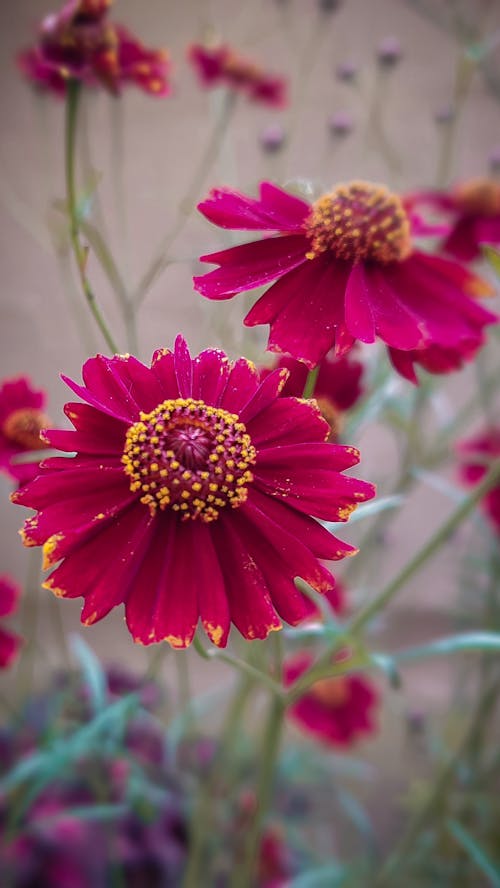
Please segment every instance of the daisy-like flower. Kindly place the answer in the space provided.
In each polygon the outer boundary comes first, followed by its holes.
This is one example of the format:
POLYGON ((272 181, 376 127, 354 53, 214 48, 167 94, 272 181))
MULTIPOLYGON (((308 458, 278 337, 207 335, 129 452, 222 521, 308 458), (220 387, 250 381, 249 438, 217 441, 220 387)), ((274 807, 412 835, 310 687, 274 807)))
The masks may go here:
POLYGON ((39 472, 39 462, 16 462, 15 457, 20 454, 46 449, 47 445, 40 439, 40 432, 52 423, 44 411, 46 396, 44 392, 34 390, 29 379, 24 377, 5 380, 0 388, 0 470, 22 484, 32 480, 39 472))
POLYGON ((228 45, 222 44, 211 47, 203 44, 194 44, 189 47, 188 58, 195 70, 201 84, 205 87, 210 88, 222 85, 233 91, 245 94, 249 99, 282 108, 286 103, 286 81, 282 78, 268 73, 252 61, 241 56, 228 45))
POLYGON ((278 369, 261 383, 257 369, 243 358, 231 364, 222 351, 206 350, 193 360, 182 337, 178 337, 174 351, 156 351, 150 369, 131 356, 95 357, 83 366, 83 386, 66 379, 68 385, 85 403, 70 403, 65 410, 76 431, 47 431, 43 437, 53 447, 76 454, 74 458, 56 457, 47 460, 39 478, 12 496, 13 501, 38 510, 38 515, 27 520, 22 536, 27 546, 43 545, 47 569, 61 562, 43 585, 63 597, 84 597, 82 620, 87 625, 103 618, 112 608, 124 602, 127 625, 135 640, 146 644, 165 640, 179 649, 191 644, 199 619, 213 644, 225 646, 231 621, 245 638, 263 638, 281 626, 281 619, 296 625, 308 609, 293 580, 298 576, 322 593, 334 586, 333 576, 317 559, 336 560, 353 553, 353 548, 329 534, 313 517, 333 521, 346 520, 357 504, 374 496, 374 486, 341 473, 360 460, 355 448, 325 443, 329 428, 312 402, 278 396, 288 374, 278 369))
POLYGON ((500 245, 500 184, 497 180, 484 177, 470 180, 459 184, 449 192, 432 192, 413 195, 414 203, 426 203, 448 214, 451 219, 451 227, 441 246, 446 252, 463 261, 471 261, 481 256, 481 244, 493 244, 500 245))
POLYGON ((108 20, 107 14, 113 0, 69 0, 59 12, 48 15, 40 25, 38 42, 34 47, 20 53, 18 57, 19 68, 32 83, 42 89, 64 96, 69 79, 77 80, 88 86, 103 85, 113 93, 118 94, 124 84, 131 82, 150 94, 163 96, 169 93, 168 74, 168 58, 164 51, 147 48, 126 29, 108 20))
POLYGON ((221 267, 193 280, 197 290, 210 299, 224 300, 249 289, 275 282, 256 303, 245 318, 245 325, 270 324, 269 350, 287 352, 313 368, 335 344, 336 354, 345 353, 357 339, 370 344, 379 336, 390 348, 403 351, 421 350, 432 345, 461 350, 463 343, 480 342, 484 326, 498 319, 470 296, 486 295, 492 291, 483 280, 455 262, 417 250, 412 243, 411 220, 400 198, 382 186, 357 181, 340 185, 311 204, 267 182, 261 183, 259 200, 228 189, 215 189, 198 207, 206 218, 223 228, 271 232, 275 235, 201 257, 202 261, 216 263, 221 267))
MULTIPOLYGON (((477 435, 458 444, 458 452, 462 461, 460 472, 463 482, 470 485, 477 484, 484 476, 488 468, 487 459, 500 459, 500 427, 489 427, 477 435)), ((482 506, 496 532, 500 536, 500 485, 496 485, 487 493, 482 502, 482 506)))
MULTIPOLYGON (((20 592, 18 587, 7 575, 0 578, 0 617, 3 618, 12 614, 16 609, 20 592)), ((0 625, 0 668, 6 668, 11 665, 17 653, 21 643, 21 638, 14 633, 0 625)))
MULTIPOLYGON (((288 709, 288 715, 305 731, 328 746, 345 747, 352 745, 361 735, 373 733, 376 729, 373 716, 373 710, 378 702, 378 696, 370 682, 362 676, 346 675, 322 679, 317 682, 295 703, 288 709)), ((286 686, 292 685, 312 664, 311 654, 303 652, 296 655, 284 663, 284 678, 286 686)))
MULTIPOLYGON (((363 372, 363 365, 349 355, 336 357, 332 350, 321 360, 313 394, 318 404, 322 415, 329 425, 331 430, 329 440, 335 441, 342 427, 342 414, 356 403, 362 393, 361 379, 363 372)), ((290 372, 282 391, 282 396, 302 397, 308 374, 305 364, 289 356, 285 355, 278 358, 273 368, 262 368, 260 378, 264 378, 275 368, 285 368, 290 372)))

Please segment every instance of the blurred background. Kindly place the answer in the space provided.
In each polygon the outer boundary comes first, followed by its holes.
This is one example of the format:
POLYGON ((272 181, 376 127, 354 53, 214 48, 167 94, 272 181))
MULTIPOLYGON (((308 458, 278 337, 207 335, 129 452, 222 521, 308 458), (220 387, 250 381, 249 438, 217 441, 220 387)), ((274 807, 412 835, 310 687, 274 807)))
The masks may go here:
MULTIPOLYGON (((190 42, 218 37, 289 82, 289 105, 281 111, 239 98, 210 169, 199 186, 198 199, 215 185, 232 185, 252 194, 265 177, 286 186, 321 191, 344 179, 358 178, 383 182, 400 191, 424 188, 500 171, 500 5, 497 0, 345 0, 339 3, 314 0, 184 0, 117 0, 112 13, 147 45, 167 48, 172 62, 172 95, 156 99, 130 87, 119 101, 101 91, 85 94, 79 150, 81 178, 95 192, 93 211, 130 291, 137 287, 155 257, 161 261, 164 239, 176 220, 207 146, 213 145, 223 108, 221 94, 202 89, 185 55, 190 42), (380 60, 384 46, 394 47, 392 64, 380 60)), ((82 360, 104 347, 80 297, 69 251, 64 213, 63 101, 36 94, 15 68, 15 54, 34 40, 39 20, 51 10, 50 0, 18 0, 0 7, 0 85, 2 112, 2 142, 0 152, 0 207, 2 278, 0 378, 29 374, 35 386, 48 391, 48 413, 57 426, 67 394, 58 374, 79 378, 82 360)), ((223 345, 233 357, 243 351, 258 362, 265 362, 263 330, 242 331, 245 297, 219 304, 205 302, 192 288, 191 277, 199 267, 197 257, 219 247, 222 236, 194 211, 169 251, 170 259, 144 295, 139 316, 137 350, 145 361, 156 347, 169 346, 181 330, 194 352, 207 345, 223 345)), ((467 548, 478 529, 470 525, 409 585, 376 628, 378 645, 425 641, 460 625, 463 600, 457 553, 467 548)), ((380 769, 390 760, 392 780, 403 781, 410 756, 414 772, 419 766, 420 746, 408 738, 408 715, 438 718, 450 696, 450 672, 456 663, 441 661, 405 670, 403 691, 389 694, 382 719, 383 739, 370 742, 367 754, 380 769)), ((60 608, 66 631, 83 631, 86 641, 102 656, 144 669, 152 653, 132 646, 121 614, 116 611, 92 629, 79 630, 80 601, 58 602, 32 586, 20 622, 38 612, 40 648, 47 668, 62 662, 55 626, 55 608, 60 608)), ((379 542, 377 584, 393 575, 454 506, 451 498, 425 483, 407 501, 398 520, 379 542)), ((23 517, 20 509, 9 505, 10 481, 1 477, 0 573, 9 573, 22 583, 28 571, 27 555, 16 533, 23 517)), ((387 487, 396 450, 392 436, 375 424, 356 442, 364 453, 360 475, 387 487)), ((462 406, 474 393, 473 372, 469 369, 444 381, 433 406, 437 419, 462 406)), ((101 306, 124 352, 128 346, 110 287, 91 254, 88 270, 101 306)), ((203 665, 195 671, 196 693, 213 685, 220 673, 203 665)), ((343 534, 354 543, 360 536, 358 525, 343 534)), ((401 380, 398 392, 413 398, 409 384, 401 380)), ((164 676, 169 679, 173 654, 165 661, 164 676)), ((447 478, 454 485, 454 468, 450 462, 447 478)), ((9 678, 1 676, 0 685, 8 692, 9 678)))

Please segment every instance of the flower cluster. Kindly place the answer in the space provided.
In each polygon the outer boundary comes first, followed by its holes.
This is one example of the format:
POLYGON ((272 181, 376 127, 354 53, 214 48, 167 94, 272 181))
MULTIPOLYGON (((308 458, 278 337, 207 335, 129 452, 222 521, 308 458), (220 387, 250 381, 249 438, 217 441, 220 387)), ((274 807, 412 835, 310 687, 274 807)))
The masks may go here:
POLYGON ((202 85, 209 88, 222 85, 235 92, 240 92, 252 100, 277 107, 283 107, 286 103, 286 81, 282 78, 268 73, 251 61, 237 54, 229 45, 223 44, 211 47, 203 44, 194 44, 189 48, 188 57, 194 68, 202 85))
POLYGON ((313 368, 333 346, 339 356, 349 350, 356 340, 371 344, 378 337, 387 345, 393 365, 405 377, 416 382, 415 363, 430 369, 452 369, 470 359, 484 342, 484 326, 498 321, 496 316, 478 303, 476 297, 492 292, 487 283, 460 264, 416 249, 412 235, 412 218, 399 197, 382 186, 356 181, 337 186, 312 204, 267 182, 262 183, 258 200, 228 189, 215 189, 198 207, 203 216, 222 228, 266 232, 265 238, 201 257, 201 261, 216 263, 219 268, 193 280, 197 290, 209 299, 225 300, 236 294, 275 281, 247 314, 245 325, 270 324, 269 350, 286 352, 313 368))
POLYGON ((81 621, 89 625, 105 616, 112 608, 124 602, 127 625, 135 640, 145 644, 167 640, 173 647, 184 648, 192 641, 199 619, 213 644, 225 646, 232 621, 245 638, 264 638, 284 620, 295 626, 309 610, 293 579, 299 576, 321 593, 332 589, 335 580, 319 559, 338 560, 356 551, 329 533, 314 518, 345 522, 356 505, 374 496, 374 486, 342 473, 360 460, 355 448, 326 443, 330 430, 314 402, 279 397, 288 376, 287 369, 277 369, 261 381, 257 369, 243 357, 232 365, 222 351, 208 349, 192 360, 184 340, 178 336, 174 351, 159 349, 149 368, 130 356, 98 357, 88 360, 83 369, 84 387, 66 379, 68 385, 85 403, 71 403, 64 408, 76 431, 44 431, 44 440, 53 447, 77 456, 46 459, 39 477, 12 496, 14 502, 39 510, 37 516, 26 520, 23 535, 26 546, 43 545, 46 569, 60 563, 43 584, 60 596, 85 598, 81 621))
POLYGON ((40 26, 38 40, 35 46, 20 53, 18 59, 19 68, 33 84, 41 89, 64 95, 70 80, 78 81, 87 86, 102 85, 114 94, 119 93, 124 85, 132 83, 151 95, 163 96, 169 94, 168 71, 168 58, 163 50, 149 49, 125 28, 108 20, 107 14, 113 0, 69 0, 62 9, 45 17, 40 26))

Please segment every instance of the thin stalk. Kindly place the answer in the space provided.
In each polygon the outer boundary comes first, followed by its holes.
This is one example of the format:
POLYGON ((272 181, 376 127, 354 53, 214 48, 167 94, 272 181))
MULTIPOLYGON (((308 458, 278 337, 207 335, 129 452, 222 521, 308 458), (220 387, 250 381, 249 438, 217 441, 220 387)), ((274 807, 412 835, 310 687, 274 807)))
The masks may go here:
POLYGON ((435 781, 432 791, 424 803, 416 812, 402 838, 391 855, 384 864, 380 872, 373 882, 373 888, 380 888, 387 885, 401 885, 405 883, 400 880, 393 882, 394 876, 399 870, 404 869, 407 858, 422 830, 431 826, 441 806, 449 785, 463 756, 474 741, 475 736, 483 721, 489 714, 492 708, 496 704, 498 696, 498 684, 496 683, 488 688, 480 698, 471 718, 468 728, 461 742, 453 755, 442 767, 435 781))
POLYGON ((225 719, 219 746, 217 751, 208 776, 202 785, 195 809, 191 821, 189 840, 189 855, 187 867, 183 883, 183 888, 198 888, 202 883, 202 873, 207 876, 206 870, 204 872, 206 840, 210 830, 210 823, 213 818, 213 801, 222 769, 225 774, 234 746, 235 736, 238 732, 248 700, 255 685, 254 681, 247 675, 243 675, 240 680, 225 719))
POLYGON ((313 397, 319 372, 319 365, 313 369, 309 371, 304 388, 302 397, 305 399, 309 399, 313 397))
POLYGON ((80 242, 80 225, 78 215, 75 174, 75 149, 77 116, 81 84, 77 81, 69 79, 68 86, 66 108, 65 168, 66 180, 67 203, 70 225, 70 239, 83 292, 87 303, 109 349, 115 354, 119 351, 98 306, 86 272, 88 251, 80 242))
POLYGON ((194 209, 195 202, 209 172, 216 161, 221 149, 236 103, 235 93, 227 92, 220 116, 215 121, 209 140, 196 168, 185 195, 180 205, 178 214, 172 226, 163 239, 155 257, 140 281, 131 300, 135 306, 139 306, 158 277, 170 262, 169 251, 172 245, 184 228, 194 209))
POLYGON ((388 584, 384 590, 363 608, 358 613, 348 625, 348 631, 352 634, 357 634, 381 610, 385 607, 413 575, 418 572, 449 538, 467 516, 473 511, 477 504, 496 483, 500 481, 500 460, 497 460, 468 497, 460 505, 432 538, 417 553, 400 572, 393 581, 388 584))
POLYGON ((330 663, 333 653, 355 636, 389 603, 412 576, 418 572, 449 538, 490 489, 500 481, 500 460, 497 460, 471 494, 466 498, 428 542, 417 553, 400 572, 372 601, 367 603, 345 626, 345 630, 340 633, 327 648, 311 669, 306 672, 293 686, 287 694, 287 704, 293 703, 297 699, 320 678, 325 676, 325 667, 330 663))
MULTIPOLYGON (((263 829, 272 798, 272 794, 276 767, 282 732, 285 710, 284 701, 277 696, 273 696, 270 705, 267 723, 265 729, 260 755, 256 792, 256 809, 253 821, 250 827, 245 845, 242 866, 235 869, 233 878, 230 884, 231 888, 252 888, 256 883, 256 872, 263 829)), ((274 657, 274 669, 279 681, 282 671, 282 639, 276 635, 273 640, 275 646, 274 657)))
POLYGON ((448 183, 453 164, 453 155, 458 125, 466 101, 468 96, 475 68, 475 63, 466 53, 462 46, 456 68, 452 107, 454 112, 452 118, 443 129, 443 136, 438 161, 436 176, 436 187, 445 187, 448 183))

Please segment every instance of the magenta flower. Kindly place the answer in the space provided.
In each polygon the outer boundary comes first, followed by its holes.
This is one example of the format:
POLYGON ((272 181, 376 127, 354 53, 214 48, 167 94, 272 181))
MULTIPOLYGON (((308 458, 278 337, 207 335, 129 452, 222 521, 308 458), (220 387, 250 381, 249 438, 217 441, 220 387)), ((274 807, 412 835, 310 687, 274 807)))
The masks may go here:
POLYGON ((188 58, 195 70, 201 84, 205 87, 210 88, 222 85, 235 92, 241 92, 251 100, 278 107, 283 107, 286 103, 286 82, 283 78, 270 74, 251 61, 241 56, 228 45, 220 44, 212 47, 201 44, 193 44, 188 51, 188 58))
MULTIPOLYGON (((10 616, 16 609, 20 591, 17 585, 8 576, 4 576, 0 578, 0 618, 10 616)), ((14 633, 0 626, 0 668, 8 668, 12 663, 17 654, 22 641, 20 637, 14 633)))
POLYGON ((451 227, 444 240, 442 246, 446 252, 462 261, 472 261, 481 255, 481 244, 500 245, 500 183, 494 179, 478 178, 459 184, 451 192, 423 192, 412 195, 412 201, 416 206, 420 203, 428 204, 446 213, 451 218, 451 227))
MULTIPOLYGON (((333 441, 337 438, 342 426, 342 414, 354 405, 362 394, 361 378, 363 373, 363 365, 350 354, 337 358, 331 350, 321 361, 313 394, 323 417, 328 423, 331 429, 329 440, 333 441)), ((282 396, 302 397, 308 374, 306 364, 284 354, 275 363, 273 368, 261 368, 261 379, 277 368, 285 368, 290 372, 282 391, 282 396)))
MULTIPOLYGON (((375 729, 372 711, 378 703, 378 697, 371 683, 362 676, 352 675, 342 675, 317 681, 288 711, 289 716, 305 731, 328 746, 339 747, 350 747, 361 735, 373 733, 375 729)), ((286 685, 292 685, 312 665, 313 657, 305 652, 296 655, 285 662, 284 675, 286 685)))
POLYGON ((41 23, 38 42, 34 47, 20 53, 17 60, 20 69, 33 84, 40 88, 61 95, 65 94, 68 81, 72 79, 91 87, 101 84, 113 93, 118 94, 125 83, 133 83, 146 92, 156 95, 167 95, 170 91, 168 80, 168 58, 165 51, 147 48, 122 26, 109 22, 106 15, 113 0, 69 0, 58 13, 49 14, 41 23))
POLYGON ((47 445, 41 440, 40 432, 52 423, 43 410, 47 398, 43 391, 37 391, 32 388, 30 380, 26 377, 5 380, 0 388, 0 470, 22 484, 32 480, 39 472, 39 462, 15 462, 15 457, 26 452, 46 449, 47 445))
POLYGON ((103 618, 112 608, 124 602, 127 625, 135 640, 147 644, 165 640, 178 649, 191 644, 199 619, 213 644, 225 646, 232 621, 245 638, 262 638, 282 625, 280 618, 292 624, 299 623, 308 608, 293 581, 298 575, 318 591, 328 592, 335 580, 318 559, 336 560, 353 553, 353 548, 330 535, 313 517, 333 521, 346 520, 357 504, 375 495, 373 486, 341 473, 360 460, 355 448, 324 443, 329 429, 313 402, 278 398, 288 371, 279 369, 260 382, 257 369, 243 358, 232 365, 222 351, 206 350, 193 360, 182 337, 178 337, 174 352, 162 349, 155 353, 150 369, 131 356, 95 357, 83 365, 84 386, 65 379, 70 388, 87 403, 67 404, 66 411, 76 430, 44 432, 49 445, 77 456, 51 458, 42 464, 43 472, 34 482, 12 496, 14 502, 37 509, 39 514, 26 522, 23 534, 27 546, 43 545, 46 568, 61 562, 43 585, 63 597, 84 597, 82 620, 87 625, 103 618))
POLYGON ((463 343, 480 342, 484 326, 498 319, 471 297, 492 292, 486 283, 461 265, 413 248, 410 219, 400 198, 381 186, 358 182, 341 185, 311 204, 264 181, 257 200, 228 189, 215 189, 198 208, 207 219, 223 228, 267 232, 264 238, 201 257, 201 261, 217 263, 221 267, 193 280, 196 288, 205 297, 222 301, 242 292, 275 281, 246 315, 245 325, 270 324, 269 350, 286 352, 313 368, 334 345, 337 354, 345 353, 357 339, 370 344, 379 336, 392 350, 413 351, 435 346, 461 350, 463 343))
MULTIPOLYGON (((459 443, 458 451, 462 461, 461 476, 464 483, 471 485, 477 484, 484 476, 488 468, 487 462, 488 458, 492 460, 500 458, 500 426, 486 428, 479 434, 459 443)), ((487 493, 482 502, 482 506, 496 533, 500 536, 500 484, 498 484, 487 493)))

